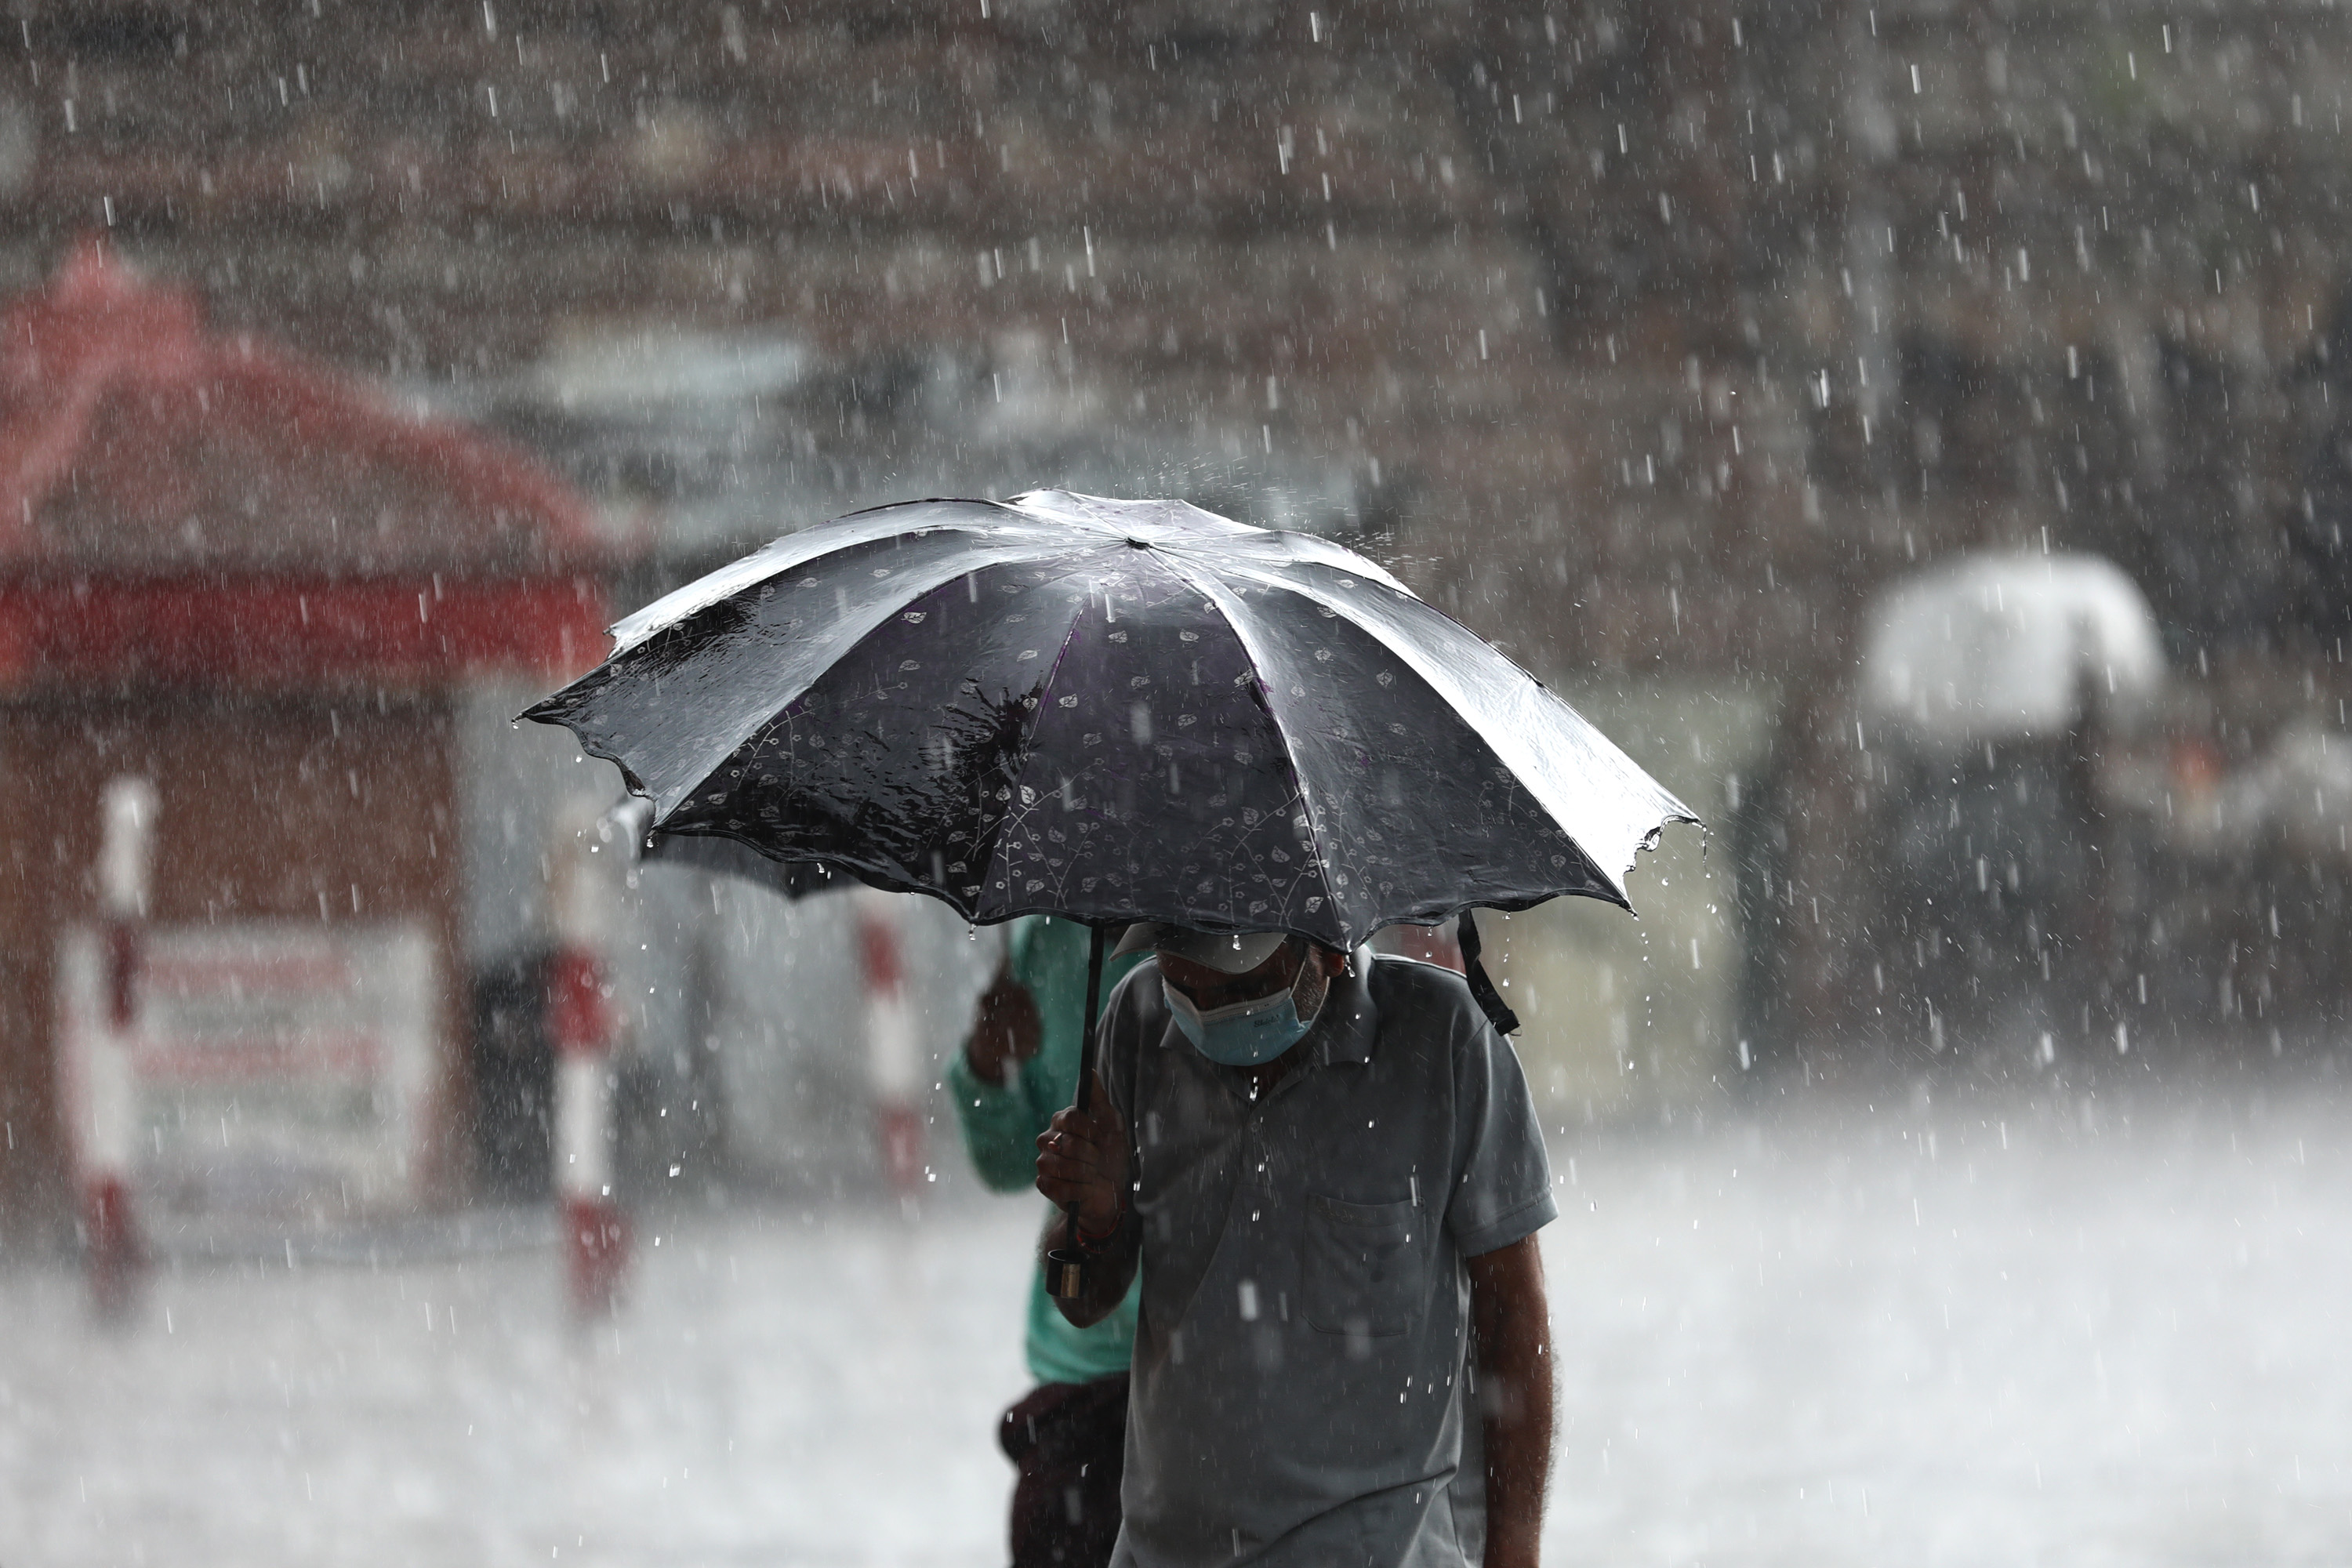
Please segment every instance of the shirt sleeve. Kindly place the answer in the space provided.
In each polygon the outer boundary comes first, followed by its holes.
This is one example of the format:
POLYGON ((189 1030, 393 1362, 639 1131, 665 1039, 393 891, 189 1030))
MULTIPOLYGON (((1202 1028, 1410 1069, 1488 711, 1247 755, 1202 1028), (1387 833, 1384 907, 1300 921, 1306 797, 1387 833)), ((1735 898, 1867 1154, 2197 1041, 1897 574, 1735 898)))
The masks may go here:
POLYGON ((1043 1130, 1027 1084, 1021 1074, 1002 1086, 985 1081, 971 1070, 961 1047, 950 1060, 945 1076, 967 1152, 982 1184, 994 1193, 1018 1192, 1034 1184, 1036 1173, 1034 1140, 1043 1130))
POLYGON ((1531 1094, 1517 1055, 1507 1040, 1475 1013, 1463 1020, 1455 1053, 1456 1149, 1460 1151, 1454 1192, 1445 1223, 1461 1255, 1472 1258, 1520 1241, 1557 1217, 1547 1152, 1531 1094))
MULTIPOLYGON (((954 1051, 944 1073, 966 1150, 982 1184, 995 1193, 1014 1193, 1033 1186, 1035 1177, 1035 1140, 1045 1130, 1054 1107, 1040 1110, 1041 1098, 1051 1099, 1050 1089, 1041 1097, 1038 1075, 1050 1068, 1037 1057, 1021 1065, 1003 1084, 989 1083, 971 1069, 966 1054, 969 1037, 954 1051)), ((1017 922, 1007 939, 1007 960, 1011 977, 1035 994, 1038 990, 1036 922, 1026 920, 1017 922)))
POLYGON ((1130 1145, 1136 1138, 1133 1111, 1137 1056, 1145 1028, 1146 1015, 1157 999, 1157 967, 1148 959, 1122 976, 1106 999, 1101 1016, 1099 1068, 1109 1101, 1128 1122, 1130 1145), (1148 977, 1143 982, 1135 980, 1138 973, 1148 977))

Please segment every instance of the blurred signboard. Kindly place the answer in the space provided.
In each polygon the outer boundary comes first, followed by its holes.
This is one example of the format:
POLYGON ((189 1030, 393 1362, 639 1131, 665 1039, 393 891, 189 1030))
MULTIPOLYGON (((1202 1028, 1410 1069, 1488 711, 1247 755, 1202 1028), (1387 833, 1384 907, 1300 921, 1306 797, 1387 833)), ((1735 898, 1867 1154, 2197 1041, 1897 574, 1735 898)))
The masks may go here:
MULTIPOLYGON (((1706 832, 1678 826, 1664 832, 1656 849, 1639 855, 1624 883, 1641 920, 1592 899, 1565 898, 1509 916, 1480 915, 1486 964, 1524 1023, 1513 1041, 1543 1114, 1553 1126, 1614 1116, 1653 1116, 1679 1104, 1713 1100, 1743 1070, 1738 1014, 1742 955, 1729 860, 1720 848, 1709 858, 1706 832)), ((1548 683, 1719 832, 1727 831, 1740 803, 1741 773, 1765 752, 1782 691, 1767 680, 1627 679, 1556 673, 1548 683)))
MULTIPOLYGON (((331 927, 295 921, 150 928, 142 939, 128 1047, 133 1171, 141 1201, 159 1213, 263 1215, 329 1225, 415 1206, 425 1170, 440 1007, 436 944, 423 921, 399 921, 331 927)), ((64 931, 58 970, 58 1033, 68 1102, 82 1121, 91 1115, 90 1068, 105 1022, 101 935, 91 927, 64 931)))

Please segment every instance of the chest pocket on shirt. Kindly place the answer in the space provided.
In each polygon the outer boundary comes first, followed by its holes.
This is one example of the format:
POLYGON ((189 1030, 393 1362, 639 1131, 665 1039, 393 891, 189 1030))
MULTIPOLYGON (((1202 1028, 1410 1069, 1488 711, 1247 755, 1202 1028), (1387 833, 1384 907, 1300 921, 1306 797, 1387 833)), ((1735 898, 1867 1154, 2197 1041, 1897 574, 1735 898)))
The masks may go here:
POLYGON ((1404 1333, 1419 1310, 1424 1292, 1428 1238, 1421 1233, 1429 1216, 1409 1201, 1363 1205, 1311 1194, 1306 1218, 1302 1283, 1306 1314, 1310 1324, 1321 1331, 1382 1337, 1404 1333))

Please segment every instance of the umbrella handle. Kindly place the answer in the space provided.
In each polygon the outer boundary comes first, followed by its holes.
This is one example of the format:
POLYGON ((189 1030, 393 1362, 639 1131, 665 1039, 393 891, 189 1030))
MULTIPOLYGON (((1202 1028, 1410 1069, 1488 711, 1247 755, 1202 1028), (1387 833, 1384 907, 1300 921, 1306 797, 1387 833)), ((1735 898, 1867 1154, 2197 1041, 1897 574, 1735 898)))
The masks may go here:
POLYGON ((1086 1010, 1082 1022, 1080 1062, 1074 1107, 1083 1113, 1089 1109, 1097 1056, 1096 1025, 1100 1005, 1100 992, 1107 944, 1104 926, 1091 926, 1086 1010))
MULTIPOLYGON (((1082 1114, 1090 1109, 1097 1058, 1097 1031, 1106 944, 1106 928, 1098 924, 1091 926, 1086 1008, 1082 1020, 1080 1060, 1074 1105, 1082 1114)), ((1087 1259, 1078 1236, 1078 1202, 1073 1201, 1066 1206, 1065 1245, 1047 1253, 1050 1292, 1058 1299, 1076 1300, 1085 1293, 1087 1259)))

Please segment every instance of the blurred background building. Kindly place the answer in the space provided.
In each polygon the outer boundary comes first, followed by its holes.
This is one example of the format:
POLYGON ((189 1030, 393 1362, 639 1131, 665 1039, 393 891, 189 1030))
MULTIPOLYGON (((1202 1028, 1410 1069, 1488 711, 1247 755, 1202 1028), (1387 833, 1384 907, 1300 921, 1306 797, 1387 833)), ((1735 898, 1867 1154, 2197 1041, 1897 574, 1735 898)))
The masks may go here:
MULTIPOLYGON (((263 914, 346 918, 382 895, 436 933, 444 1193, 534 1189, 547 1071, 535 1013, 550 837, 566 799, 614 794, 611 773, 504 719, 602 649, 567 636, 790 529, 881 500, 1039 487, 1181 496, 1255 522, 1325 531, 1367 551, 1559 688, 1710 819, 1716 848, 1674 839, 1638 879, 1639 928, 1565 908, 1518 916, 1498 940, 1537 1089, 1563 1117, 1701 1108, 1750 1073, 1887 1059, 2086 1074, 2155 1048, 2278 1052, 2342 1024, 2352 754, 2345 731, 2352 343, 2343 257, 2352 49, 2332 5, 1685 4, 992 0, 647 5, 621 0, 202 7, 153 0, 21 0, 0 105, 0 280, 23 300, 187 300, 216 343, 296 359, 448 454, 459 428, 527 473, 540 522, 496 501, 438 514, 415 559, 383 554, 333 435, 285 419, 274 458, 316 482, 238 471, 195 502, 131 506, 119 486, 207 468, 210 436, 131 383, 80 447, 36 437, 114 381, 54 382, 38 334, 8 344, 0 757, 12 809, 0 1197, 20 1235, 52 1231, 63 1212, 53 942, 87 910, 95 791, 119 730, 194 727, 164 773, 160 920, 214 920, 188 857, 221 829, 194 804, 257 790, 267 832, 303 846, 263 914), (440 594, 519 530, 562 602, 542 641, 420 665, 362 623, 291 678, 263 649, 289 630, 234 614, 236 657, 201 670, 152 657, 143 623, 73 618, 93 582, 172 578, 210 605, 258 569, 440 594), (2045 638, 2067 673, 2053 700, 1990 689, 1924 727, 1864 655, 1916 578, 1984 554, 2008 564, 1966 582, 1988 647, 2045 638), (2147 629, 2125 671, 2078 607, 2003 587, 2069 555, 2107 562, 2147 629), (72 627, 73 658, 20 654, 42 615, 72 627), (377 831, 366 879, 328 870, 377 831)), ((861 1097, 849 914, 646 869, 626 982, 625 1114, 654 1177, 688 1167, 774 1182, 873 1178, 835 1108, 861 1097)), ((948 1047, 989 953, 914 915, 933 1049, 948 1047)), ((110 350, 126 365, 181 351, 142 328, 110 350)))

